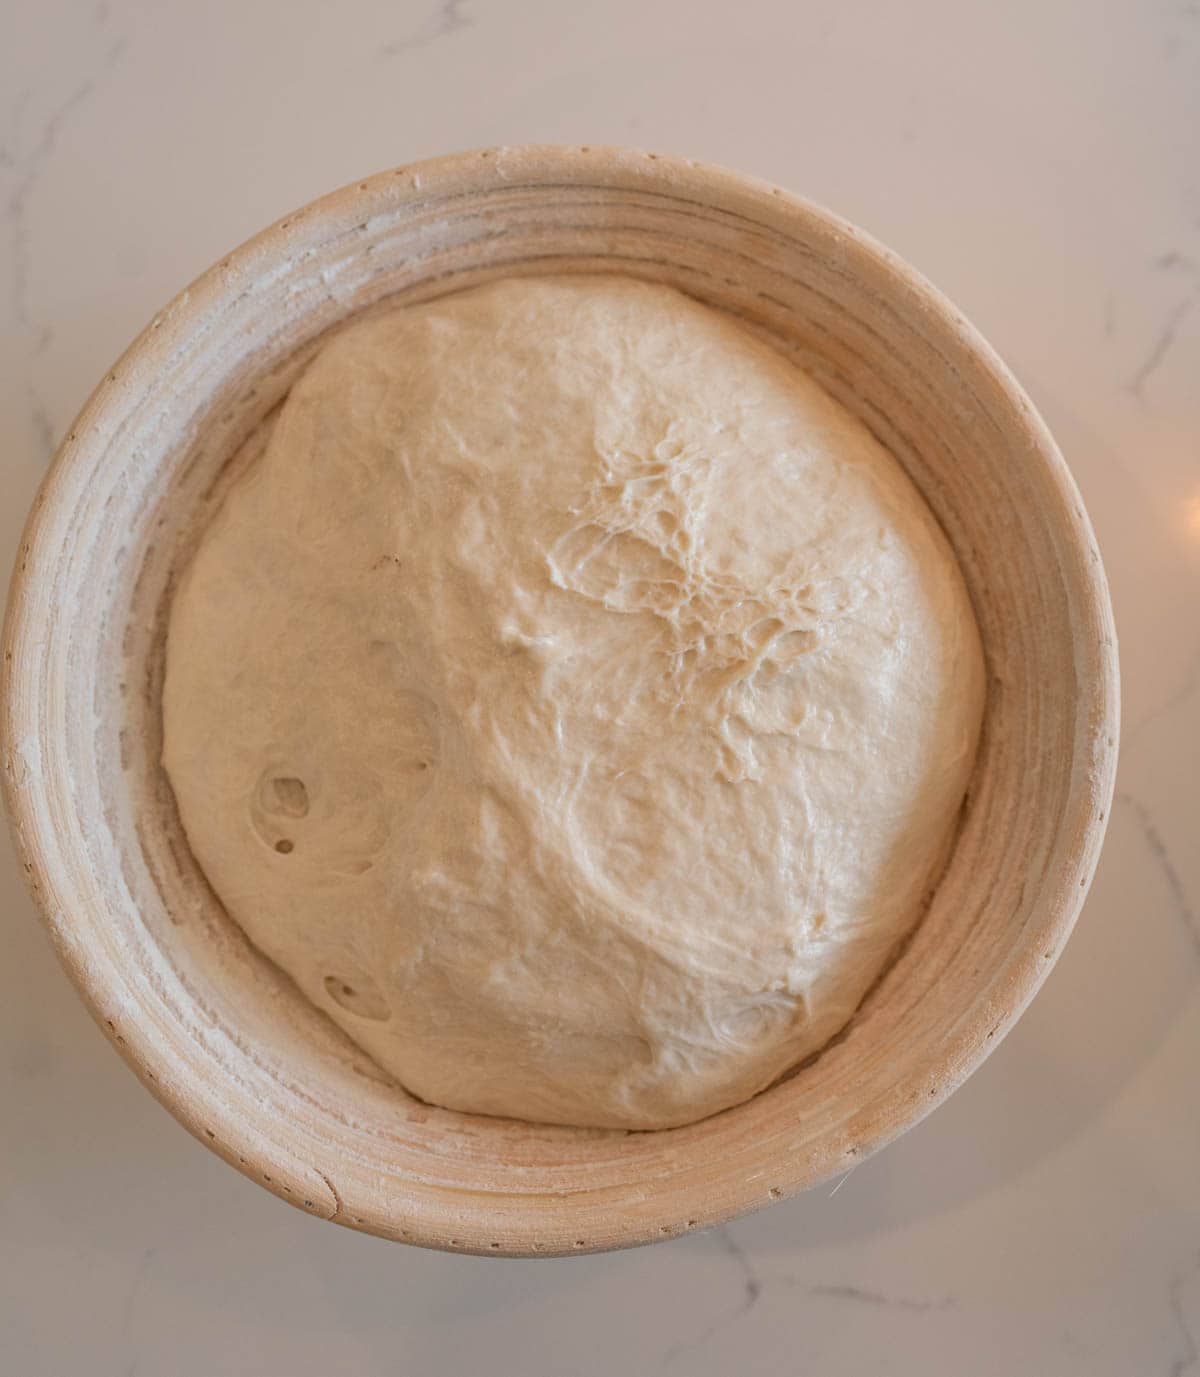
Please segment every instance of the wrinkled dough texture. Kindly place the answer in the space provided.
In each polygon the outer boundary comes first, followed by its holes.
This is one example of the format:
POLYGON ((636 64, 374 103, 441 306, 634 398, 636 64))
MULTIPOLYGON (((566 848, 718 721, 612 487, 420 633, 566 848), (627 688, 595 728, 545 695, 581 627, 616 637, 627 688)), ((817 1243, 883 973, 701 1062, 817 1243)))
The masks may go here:
POLYGON ((164 698, 165 762, 194 854, 232 917, 309 997, 411 1092, 442 1107, 565 1124, 643 1129, 683 1124, 747 1100, 844 1026, 919 911, 945 854, 972 764, 984 692, 979 635, 947 541, 895 460, 817 384, 733 321, 668 288, 611 277, 511 280, 350 324, 321 351, 288 396, 261 458, 233 488, 180 581, 171 612, 164 698))

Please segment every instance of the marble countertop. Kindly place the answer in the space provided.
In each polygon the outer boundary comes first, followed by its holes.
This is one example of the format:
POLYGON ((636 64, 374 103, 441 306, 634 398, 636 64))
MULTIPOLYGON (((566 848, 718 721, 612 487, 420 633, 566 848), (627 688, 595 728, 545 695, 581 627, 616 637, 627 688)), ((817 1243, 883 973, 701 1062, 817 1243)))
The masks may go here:
POLYGON ((555 4, 547 0, 347 0, 347 4, 4 0, 0 66, 0 560, 8 568, 24 514, 54 445, 95 381, 158 306, 229 247, 312 196, 380 168, 463 147, 529 141, 633 143, 751 170, 838 210, 908 257, 963 308, 1015 369, 1054 429, 1083 491, 1108 565, 1121 637, 1125 696, 1123 760, 1107 847, 1081 923, 1041 996, 985 1068, 922 1126, 836 1184, 713 1232, 628 1253, 537 1263, 485 1261, 410 1250, 323 1224, 286 1207, 201 1148, 138 1086, 92 1025, 51 954, 6 844, 0 844, 4 992, 0 1007, 0 1364, 15 1377, 206 1377, 210 1374, 579 1374, 1049 1374, 1086 1377, 1200 1377, 1200 208, 1200 4, 1186 0, 1022 0, 1003 6, 849 0, 555 4))

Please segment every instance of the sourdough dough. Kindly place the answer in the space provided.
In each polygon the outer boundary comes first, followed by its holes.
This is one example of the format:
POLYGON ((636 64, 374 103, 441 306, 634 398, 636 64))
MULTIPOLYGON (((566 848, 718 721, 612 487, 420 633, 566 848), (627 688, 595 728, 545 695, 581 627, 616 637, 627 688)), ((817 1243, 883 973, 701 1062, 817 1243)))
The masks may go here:
POLYGON ((895 460, 817 384, 737 324, 670 289, 610 276, 506 281, 350 325, 322 350, 289 394, 260 459, 234 487, 183 575, 171 611, 164 696, 165 762, 194 854, 231 915, 331 1018, 414 1094, 445 1107, 575 1125, 655 1128, 686 1123, 749 1098, 841 1029, 911 924, 945 854, 973 759, 983 696, 980 643, 959 570, 935 522, 895 460))

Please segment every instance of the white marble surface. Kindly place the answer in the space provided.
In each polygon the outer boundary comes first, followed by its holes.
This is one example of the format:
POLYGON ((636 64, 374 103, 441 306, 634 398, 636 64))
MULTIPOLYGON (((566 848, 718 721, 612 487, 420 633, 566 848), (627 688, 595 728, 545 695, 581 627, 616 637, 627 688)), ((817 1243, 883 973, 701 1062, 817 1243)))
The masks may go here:
POLYGON ((369 171, 455 148, 518 141, 622 142, 688 154, 757 172, 839 210, 906 255, 959 303, 1008 359, 1045 413, 1077 475, 1108 561, 1122 642, 1126 712, 1119 798, 1098 878, 1075 938, 1031 1011, 983 1070, 928 1122, 839 1184, 712 1233, 625 1254, 535 1264, 465 1259, 404 1249, 307 1219, 249 1183, 196 1144, 142 1091, 95 1030, 51 956, 6 846, 0 847, 0 1368, 14 1377, 206 1377, 210 1374, 555 1374, 1059 1374, 1092 1377, 1200 1374, 1200 109, 1200 5, 1194 0, 1019 0, 995 7, 951 1, 618 0, 588 7, 541 0, 284 0, 2 1, 0 23, 0 555, 7 567, 24 513, 53 445, 93 383, 158 305, 234 243, 296 205, 369 171))

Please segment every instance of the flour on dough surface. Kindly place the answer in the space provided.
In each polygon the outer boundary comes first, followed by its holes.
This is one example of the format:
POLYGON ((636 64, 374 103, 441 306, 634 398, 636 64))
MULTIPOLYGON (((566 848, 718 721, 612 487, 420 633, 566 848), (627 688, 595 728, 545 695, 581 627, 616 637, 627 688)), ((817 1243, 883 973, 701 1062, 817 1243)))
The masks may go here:
POLYGON ((262 457, 234 486, 181 578, 171 611, 164 696, 164 759, 192 850, 231 916, 307 995, 416 1096, 451 1108, 567 1124, 651 1129, 689 1122, 749 1098, 840 1030, 915 919, 949 842, 973 760, 983 697, 982 655, 970 605, 948 543, 897 462, 815 382, 731 320, 668 288, 615 277, 514 279, 349 324, 312 361, 282 407, 262 457))

